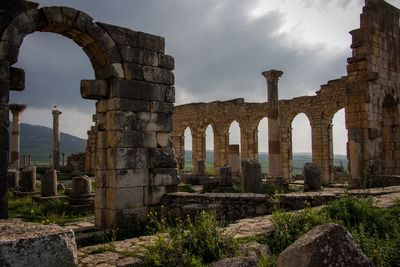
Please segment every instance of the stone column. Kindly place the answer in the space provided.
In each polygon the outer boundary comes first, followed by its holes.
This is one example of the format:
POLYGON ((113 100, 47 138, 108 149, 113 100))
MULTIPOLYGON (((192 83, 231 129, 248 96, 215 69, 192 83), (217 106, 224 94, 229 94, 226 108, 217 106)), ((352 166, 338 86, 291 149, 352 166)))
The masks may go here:
POLYGON ((63 113, 55 108, 52 110, 53 118, 53 127, 52 146, 52 159, 53 163, 52 165, 53 169, 58 171, 60 167, 60 135, 59 120, 59 116, 63 113))
POLYGON ((279 77, 281 77, 283 73, 282 71, 274 70, 270 70, 262 73, 262 75, 266 78, 268 87, 268 136, 269 158, 269 176, 273 178, 279 177, 282 175, 281 168, 280 138, 279 115, 279 108, 278 87, 278 83, 279 77))
POLYGON ((32 164, 31 161, 31 155, 28 155, 27 160, 27 166, 24 167, 26 167, 31 165, 32 164))
POLYGON ((27 165, 27 156, 25 155, 21 156, 23 157, 23 164, 22 166, 24 169, 27 165))
POLYGON ((13 118, 12 125, 12 130, 11 151, 11 160, 10 164, 11 168, 15 169, 19 171, 20 164, 19 160, 20 146, 20 114, 26 109, 26 105, 18 104, 11 104, 10 103, 9 108, 12 113, 13 118))

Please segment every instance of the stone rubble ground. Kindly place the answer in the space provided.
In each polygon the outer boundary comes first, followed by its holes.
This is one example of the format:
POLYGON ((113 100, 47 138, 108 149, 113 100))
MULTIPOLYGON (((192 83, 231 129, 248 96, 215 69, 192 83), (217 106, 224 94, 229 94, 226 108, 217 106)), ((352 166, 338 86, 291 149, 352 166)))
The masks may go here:
MULTIPOLYGON (((80 248, 78 252, 79 266, 83 266, 87 267, 94 266, 138 266, 141 261, 133 255, 141 255, 144 251, 146 245, 155 240, 155 236, 145 236, 137 238, 129 239, 122 241, 109 242, 108 245, 102 244, 80 248), (112 251, 100 253, 96 253, 107 246, 112 247, 112 251)), ((273 231, 274 227, 271 219, 273 215, 267 215, 256 217, 238 220, 222 229, 236 238, 243 238, 255 236, 273 231)), ((353 195, 372 195, 376 206, 382 208, 387 208, 396 204, 400 199, 400 186, 394 186, 393 187, 366 189, 361 189, 345 191, 344 189, 336 188, 324 188, 324 191, 338 195, 342 195, 346 194, 353 195)), ((301 196, 304 193, 295 192, 284 195, 297 195, 301 196)), ((86 227, 88 225, 85 221, 86 227)))

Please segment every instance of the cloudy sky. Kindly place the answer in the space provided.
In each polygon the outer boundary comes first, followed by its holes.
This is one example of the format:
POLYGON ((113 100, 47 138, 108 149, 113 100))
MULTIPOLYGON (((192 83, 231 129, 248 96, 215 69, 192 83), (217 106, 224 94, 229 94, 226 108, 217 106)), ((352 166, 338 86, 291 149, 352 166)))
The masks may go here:
MULTIPOLYGON (((279 83, 279 98, 287 99, 302 95, 312 95, 323 84, 332 79, 338 78, 346 74, 346 58, 351 55, 350 45, 351 41, 349 31, 358 27, 360 14, 364 1, 360 0, 158 0, 116 0, 112 1, 98 0, 38 0, 41 6, 56 5, 68 6, 84 11, 93 17, 95 21, 99 21, 164 36, 166 40, 166 53, 174 56, 176 65, 175 71, 177 104, 203 101, 225 100, 242 97, 248 102, 266 102, 266 82, 260 73, 271 68, 279 69, 285 72, 279 83)), ((26 69, 26 89, 22 92, 12 92, 10 102, 28 103, 28 109, 22 114, 22 122, 47 126, 51 126, 51 106, 58 105, 63 113, 61 117, 61 131, 85 138, 87 129, 92 125, 91 116, 94 112, 94 102, 82 99, 79 92, 80 79, 93 79, 94 75, 89 60, 79 46, 62 36, 50 33, 35 33, 26 37, 22 45, 17 66, 26 69)), ((308 122, 305 116, 299 115, 293 123, 294 151, 311 151, 311 136, 308 122)), ((335 137, 334 153, 345 154, 345 128, 343 111, 335 117, 334 125, 335 137)), ((260 124, 260 151, 266 151, 266 120, 260 124)), ((238 130, 232 129, 232 142, 238 143, 238 130)), ((400 0, 389 0, 391 4, 400 7, 400 0)), ((207 146, 212 147, 211 139, 207 146)), ((209 137, 212 131, 207 131, 209 137)))

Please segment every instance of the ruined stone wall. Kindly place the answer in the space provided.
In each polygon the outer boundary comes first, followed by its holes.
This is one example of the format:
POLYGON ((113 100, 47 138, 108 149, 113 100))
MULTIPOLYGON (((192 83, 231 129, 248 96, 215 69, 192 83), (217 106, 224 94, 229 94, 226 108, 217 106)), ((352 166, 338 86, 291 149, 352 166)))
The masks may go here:
MULTIPOLYGON (((195 103, 177 106, 173 118, 174 129, 172 134, 175 152, 179 162, 183 162, 184 154, 184 130, 189 127, 192 134, 192 155, 193 165, 197 160, 205 159, 205 131, 208 125, 212 125, 214 136, 214 162, 216 170, 228 162, 229 130, 230 124, 235 120, 239 123, 241 132, 241 158, 258 160, 258 127, 260 120, 268 116, 268 107, 267 102, 261 103, 246 103, 242 98, 223 102, 219 101, 208 103, 195 103)), ((281 138, 281 150, 282 172, 284 178, 290 179, 292 171, 292 149, 291 124, 295 116, 300 113, 305 113, 310 121, 312 132, 312 147, 313 161, 321 166, 325 184, 334 180, 333 164, 332 135, 332 120, 335 113, 344 107, 346 78, 342 78, 321 86, 314 96, 305 96, 292 99, 279 101, 279 114, 281 138)))
POLYGON ((97 100, 94 118, 95 125, 92 130, 96 133, 92 138, 95 160, 90 159, 94 165, 96 180, 95 224, 99 227, 111 228, 122 227, 134 223, 134 220, 146 218, 149 206, 157 205, 164 193, 177 191, 178 179, 171 140, 173 104, 175 100, 174 75, 174 59, 164 52, 165 41, 162 37, 93 21, 93 18, 81 11, 66 7, 47 7, 39 8, 38 4, 20 0, 0 1, 0 138, 3 142, 0 147, 0 218, 7 218, 7 201, 5 192, 7 187, 8 137, 8 106, 9 90, 22 90, 24 86, 24 71, 11 66, 18 61, 19 49, 25 36, 36 31, 57 33, 69 38, 82 48, 90 60, 95 74, 95 80, 81 80, 81 94, 83 98, 97 100))
POLYGON ((399 120, 400 74, 400 30, 399 26, 400 11, 396 8, 381 0, 367 0, 361 16, 360 28, 351 32, 352 38, 352 57, 348 59, 348 78, 346 106, 346 123, 349 133, 349 149, 350 171, 354 186, 360 185, 368 175, 380 174, 389 175, 400 174, 400 124, 399 120))

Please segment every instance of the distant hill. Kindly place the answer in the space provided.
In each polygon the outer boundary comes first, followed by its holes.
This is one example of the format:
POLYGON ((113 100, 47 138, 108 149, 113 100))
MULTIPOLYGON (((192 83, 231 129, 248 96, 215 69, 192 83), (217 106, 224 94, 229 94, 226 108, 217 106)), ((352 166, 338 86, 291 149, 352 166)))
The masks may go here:
MULTIPOLYGON (((32 161, 39 163, 47 163, 49 160, 49 155, 51 154, 52 140, 52 129, 48 127, 26 124, 21 122, 20 129, 21 135, 20 139, 21 145, 21 156, 25 154, 32 156, 32 161)), ((60 153, 65 153, 66 156, 72 153, 83 152, 86 150, 86 140, 77 137, 72 135, 60 132, 60 153)), ((10 139, 11 137, 11 122, 10 124, 10 139)))

